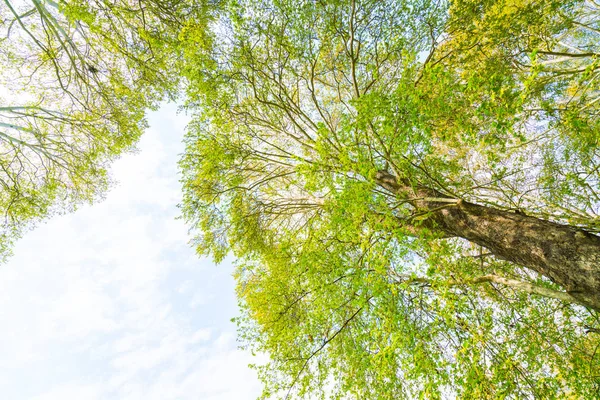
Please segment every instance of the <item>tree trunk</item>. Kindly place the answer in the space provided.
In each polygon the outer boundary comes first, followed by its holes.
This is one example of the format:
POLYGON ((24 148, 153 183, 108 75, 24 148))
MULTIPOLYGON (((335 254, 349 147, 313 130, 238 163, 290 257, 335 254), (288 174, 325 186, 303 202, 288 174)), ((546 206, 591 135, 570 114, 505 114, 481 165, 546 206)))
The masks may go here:
POLYGON ((475 204, 457 199, 454 203, 448 201, 448 197, 426 188, 414 188, 398 183, 394 176, 386 172, 378 172, 376 180, 379 185, 408 199, 421 212, 430 212, 428 226, 433 226, 447 237, 460 237, 485 247, 498 258, 529 268, 550 279, 564 288, 566 292, 587 307, 600 311, 600 237, 580 229, 513 212, 475 204))

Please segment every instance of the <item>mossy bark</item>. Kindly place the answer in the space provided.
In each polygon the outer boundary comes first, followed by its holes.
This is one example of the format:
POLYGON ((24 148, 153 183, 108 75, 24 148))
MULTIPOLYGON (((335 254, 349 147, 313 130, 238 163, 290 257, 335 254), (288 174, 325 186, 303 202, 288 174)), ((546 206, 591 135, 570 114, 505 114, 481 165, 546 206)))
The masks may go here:
POLYGON ((533 270, 555 282, 580 303, 590 308, 600 311, 600 237, 575 227, 560 224, 510 211, 479 205, 456 199, 456 202, 436 201, 436 198, 450 199, 432 190, 407 186, 400 183, 389 173, 381 172, 376 177, 378 185, 409 198, 419 212, 429 212, 427 227, 433 227, 446 237, 460 237, 484 247, 497 257, 533 270))

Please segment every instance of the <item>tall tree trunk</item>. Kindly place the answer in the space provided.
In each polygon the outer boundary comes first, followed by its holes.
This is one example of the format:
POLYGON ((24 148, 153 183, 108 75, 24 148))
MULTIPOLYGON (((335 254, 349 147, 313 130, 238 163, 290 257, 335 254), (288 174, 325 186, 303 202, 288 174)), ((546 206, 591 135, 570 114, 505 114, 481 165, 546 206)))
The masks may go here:
POLYGON ((376 180, 379 185, 408 199, 419 211, 431 213, 426 223, 446 236, 460 237, 485 247, 497 257, 531 269, 547 277, 564 288, 568 293, 582 304, 594 309, 600 311, 600 237, 580 229, 513 212, 475 204, 457 199, 453 202, 447 197, 427 188, 414 188, 398 182, 393 175, 386 172, 378 172, 376 180))

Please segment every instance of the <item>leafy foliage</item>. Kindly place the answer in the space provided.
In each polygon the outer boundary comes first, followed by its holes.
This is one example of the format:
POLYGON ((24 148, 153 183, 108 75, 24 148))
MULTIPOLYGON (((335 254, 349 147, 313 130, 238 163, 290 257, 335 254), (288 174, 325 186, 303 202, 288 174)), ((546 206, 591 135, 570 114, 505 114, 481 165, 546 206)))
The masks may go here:
POLYGON ((585 331, 598 325, 597 313, 564 302, 565 293, 545 276, 493 256, 480 246, 458 238, 444 237, 429 220, 432 210, 417 205, 434 200, 441 208, 454 206, 459 199, 598 232, 600 160, 598 149, 598 5, 590 1, 483 1, 348 1, 306 2, 267 0, 229 3, 212 37, 199 35, 185 40, 189 107, 197 113, 187 135, 187 150, 182 160, 185 217, 198 230, 197 251, 222 259, 230 250, 239 260, 236 277, 243 315, 238 321, 243 343, 253 351, 269 353, 270 363, 257 367, 265 385, 264 397, 401 399, 428 398, 595 398, 599 394, 599 336, 585 331), (377 179, 381 171, 388 171, 416 193, 437 193, 436 200, 389 192, 377 179))
POLYGON ((180 76, 172 73, 180 61, 177 50, 178 35, 186 18, 192 18, 193 2, 173 1, 69 1, 16 1, 4 0, 0 6, 0 28, 2 32, 0 62, 2 66, 0 120, 0 207, 3 211, 0 233, 0 254, 4 256, 9 253, 11 243, 22 231, 50 213, 72 208, 82 202, 88 202, 99 197, 110 182, 105 169, 109 162, 133 147, 146 126, 144 118, 145 110, 156 106, 165 95, 174 96, 178 92, 180 76))
MULTIPOLYGON (((184 190, 183 215, 197 231, 198 252, 222 260, 230 251, 239 259, 236 274, 243 316, 237 320, 244 346, 272 357, 268 365, 256 366, 265 384, 264 397, 401 399, 428 398, 596 398, 600 392, 600 323, 597 312, 549 272, 498 254, 436 217, 457 210, 491 210, 502 218, 532 225, 543 220, 563 224, 575 244, 594 243, 600 230, 599 78, 600 6, 593 0, 414 0, 410 1, 348 0, 318 1, 274 0, 244 1, 4 0, 0 9, 2 81, 3 104, 0 111, 0 206, 4 210, 0 254, 6 255, 14 238, 41 218, 99 197, 109 182, 105 166, 125 151, 132 149, 145 126, 144 111, 185 89, 187 109, 194 113, 181 163, 184 190)), ((526 233, 487 226, 487 235, 524 256, 539 250, 517 247, 526 233)), ((586 255, 583 245, 569 253, 595 272, 600 252, 586 255)))

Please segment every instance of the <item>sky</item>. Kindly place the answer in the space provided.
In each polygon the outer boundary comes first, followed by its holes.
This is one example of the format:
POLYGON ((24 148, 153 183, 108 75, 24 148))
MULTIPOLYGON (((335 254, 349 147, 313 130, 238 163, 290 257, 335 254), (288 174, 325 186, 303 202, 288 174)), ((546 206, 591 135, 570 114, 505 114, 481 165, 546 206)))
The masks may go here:
POLYGON ((127 154, 113 164, 111 174, 116 182, 103 201, 90 206, 84 206, 71 214, 53 217, 24 236, 14 248, 14 255, 7 263, 0 265, 0 398, 15 400, 94 400, 99 399, 148 400, 191 399, 214 400, 236 400, 255 399, 260 393, 260 384, 248 364, 259 361, 237 347, 234 324, 229 320, 237 314, 231 259, 215 267, 211 260, 198 257, 189 245, 188 230, 183 221, 176 219, 181 198, 176 160, 183 151, 182 139, 187 117, 177 114, 175 105, 167 105, 149 116, 150 127, 140 141, 137 154, 127 154))

